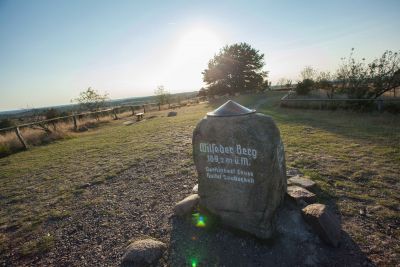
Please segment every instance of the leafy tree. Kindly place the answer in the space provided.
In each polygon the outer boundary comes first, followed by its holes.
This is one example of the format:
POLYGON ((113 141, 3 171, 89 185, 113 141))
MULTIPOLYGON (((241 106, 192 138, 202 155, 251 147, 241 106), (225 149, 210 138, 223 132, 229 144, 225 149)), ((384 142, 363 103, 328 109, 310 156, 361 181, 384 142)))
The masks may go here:
POLYGON ((207 89, 203 88, 202 87, 199 91, 198 95, 196 96, 203 97, 207 96, 208 92, 207 93, 207 89))
POLYGON ((100 93, 96 90, 89 87, 88 89, 80 93, 78 98, 71 100, 71 102, 77 102, 81 105, 82 109, 92 111, 96 111, 105 106, 105 102, 108 98, 109 100, 108 94, 102 94, 100 93))
POLYGON ((298 95, 305 95, 309 94, 309 93, 313 88, 314 90, 315 82, 313 80, 309 79, 304 79, 304 80, 298 83, 295 90, 298 95))
POLYGON ((267 72, 262 70, 264 64, 264 55, 246 43, 239 43, 223 47, 208 63, 208 68, 203 71, 203 80, 208 86, 208 90, 209 94, 214 95, 227 94, 225 93, 233 94, 237 92, 243 92, 249 90, 265 90, 265 83, 264 81, 267 76, 267 72))
POLYGON ((163 85, 161 85, 157 87, 157 88, 154 92, 154 93, 156 96, 158 103, 160 103, 162 105, 168 103, 169 103, 170 98, 170 94, 165 88, 163 85))

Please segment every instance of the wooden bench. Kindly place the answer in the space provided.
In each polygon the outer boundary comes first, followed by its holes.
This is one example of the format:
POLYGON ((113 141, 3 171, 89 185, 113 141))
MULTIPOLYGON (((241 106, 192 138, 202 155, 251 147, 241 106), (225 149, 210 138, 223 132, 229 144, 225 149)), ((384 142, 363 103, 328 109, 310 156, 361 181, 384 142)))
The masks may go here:
POLYGON ((140 112, 142 113, 137 113, 135 114, 137 118, 137 121, 139 121, 143 119, 144 113, 140 112))

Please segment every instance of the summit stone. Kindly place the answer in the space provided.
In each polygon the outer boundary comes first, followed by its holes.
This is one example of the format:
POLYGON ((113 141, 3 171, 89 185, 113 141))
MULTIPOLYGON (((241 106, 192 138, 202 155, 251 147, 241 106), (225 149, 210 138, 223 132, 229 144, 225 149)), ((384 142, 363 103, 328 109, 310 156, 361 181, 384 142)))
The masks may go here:
POLYGON ((222 223, 232 227, 252 234, 263 239, 271 238, 275 229, 275 215, 285 196, 287 184, 284 149, 278 129, 271 117, 258 113, 254 110, 249 109, 233 101, 228 101, 201 120, 196 127, 193 134, 193 152, 194 160, 198 174, 198 193, 200 197, 200 205, 220 218, 222 223))

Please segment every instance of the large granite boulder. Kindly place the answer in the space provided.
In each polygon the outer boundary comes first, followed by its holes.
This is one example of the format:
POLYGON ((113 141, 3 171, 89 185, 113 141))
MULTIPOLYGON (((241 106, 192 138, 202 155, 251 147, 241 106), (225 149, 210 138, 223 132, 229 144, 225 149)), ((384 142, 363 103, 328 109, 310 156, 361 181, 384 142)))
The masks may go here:
POLYGON ((272 118, 248 109, 232 101, 228 101, 199 122, 193 134, 193 152, 194 160, 198 174, 198 191, 200 198, 200 205, 219 217, 223 223, 235 228, 248 232, 262 239, 270 238, 274 232, 274 220, 277 209, 283 200, 286 192, 286 171, 284 150, 279 131, 272 118))

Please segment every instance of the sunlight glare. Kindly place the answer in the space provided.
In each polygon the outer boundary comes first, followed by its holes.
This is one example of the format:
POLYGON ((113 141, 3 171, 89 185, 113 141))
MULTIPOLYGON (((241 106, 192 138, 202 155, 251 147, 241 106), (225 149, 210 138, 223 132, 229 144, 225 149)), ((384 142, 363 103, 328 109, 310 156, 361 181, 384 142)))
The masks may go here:
POLYGON ((201 63, 206 64, 213 56, 213 55, 219 51, 223 44, 215 33, 208 29, 204 27, 199 27, 188 30, 182 37, 179 41, 176 52, 175 56, 174 61, 179 64, 183 64, 191 62, 201 63))
POLYGON ((184 90, 191 90, 200 88, 203 85, 201 72, 206 68, 209 60, 225 45, 223 36, 219 35, 216 31, 204 26, 189 27, 181 33, 180 37, 176 39, 175 47, 171 52, 169 50, 167 63, 163 68, 163 73, 159 75, 159 80, 164 81, 162 83, 171 88, 188 88, 184 90), (191 87, 186 86, 191 83, 191 87))

